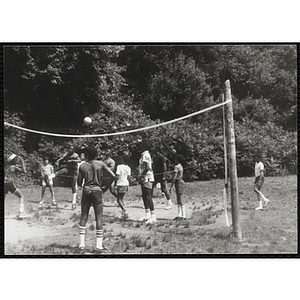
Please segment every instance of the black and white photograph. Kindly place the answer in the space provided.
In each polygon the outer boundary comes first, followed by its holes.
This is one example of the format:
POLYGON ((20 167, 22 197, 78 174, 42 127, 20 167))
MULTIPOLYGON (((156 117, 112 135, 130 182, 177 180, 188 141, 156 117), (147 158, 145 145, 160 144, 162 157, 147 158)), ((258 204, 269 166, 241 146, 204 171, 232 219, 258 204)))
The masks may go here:
POLYGON ((3 46, 3 99, 4 237, 4 256, 96 258, 127 257, 243 257, 292 257, 298 255, 297 156, 297 44, 291 43, 12 43, 3 46))

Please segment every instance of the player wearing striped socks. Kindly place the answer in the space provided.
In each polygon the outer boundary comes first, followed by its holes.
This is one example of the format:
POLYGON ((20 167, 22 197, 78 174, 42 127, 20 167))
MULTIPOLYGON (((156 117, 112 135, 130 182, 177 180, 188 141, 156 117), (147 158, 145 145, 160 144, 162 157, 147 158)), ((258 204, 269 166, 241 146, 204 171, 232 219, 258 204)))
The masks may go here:
POLYGON ((90 206, 93 205, 95 214, 96 226, 96 243, 95 254, 101 254, 103 250, 103 221, 102 223, 103 216, 102 187, 102 171, 105 170, 109 175, 115 179, 115 174, 108 168, 106 164, 101 161, 95 160, 97 154, 97 150, 93 146, 89 146, 87 150, 87 161, 81 164, 79 168, 79 173, 77 182, 79 187, 83 185, 82 199, 81 202, 81 219, 79 225, 79 235, 80 241, 79 248, 81 252, 85 251, 85 245, 86 225, 89 213, 90 206))

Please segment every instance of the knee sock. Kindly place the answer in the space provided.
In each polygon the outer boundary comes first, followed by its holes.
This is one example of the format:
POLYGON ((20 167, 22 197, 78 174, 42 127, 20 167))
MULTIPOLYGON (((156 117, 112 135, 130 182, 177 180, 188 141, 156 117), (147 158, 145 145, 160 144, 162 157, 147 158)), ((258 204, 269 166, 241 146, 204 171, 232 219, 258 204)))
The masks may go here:
POLYGON ((99 230, 96 230, 96 248, 99 249, 103 249, 103 244, 102 246, 103 238, 103 229, 99 230))
POLYGON ((182 217, 182 206, 178 205, 178 217, 182 217))
POLYGON ((20 197, 19 211, 19 213, 24 213, 24 207, 23 198, 21 199, 20 197))
POLYGON ((72 196, 72 203, 76 203, 76 193, 73 193, 72 196))
POLYGON ((186 218, 185 209, 185 205, 181 205, 182 217, 185 218, 186 218))
POLYGON ((79 226, 79 233, 80 239, 80 243, 79 247, 85 247, 85 240, 86 230, 86 226, 79 226))

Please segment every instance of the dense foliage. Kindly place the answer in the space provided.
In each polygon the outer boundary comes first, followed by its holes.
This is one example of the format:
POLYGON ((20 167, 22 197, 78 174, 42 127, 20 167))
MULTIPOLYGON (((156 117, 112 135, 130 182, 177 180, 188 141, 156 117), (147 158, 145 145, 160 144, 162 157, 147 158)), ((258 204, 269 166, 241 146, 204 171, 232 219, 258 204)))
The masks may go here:
MULTIPOLYGON (((283 169, 293 173, 297 172, 296 115, 296 88, 297 84, 296 45, 89 45, 85 46, 49 45, 21 45, 5 47, 4 120, 10 123, 41 131, 72 134, 94 134, 123 131, 142 127, 176 118, 210 106, 219 102, 225 80, 230 79, 232 88, 235 124, 238 171, 239 176, 253 176, 253 155, 260 150, 263 154, 268 175, 275 175, 283 169), (92 116, 93 122, 91 126, 84 126, 83 121, 85 116, 92 116)), ((28 178, 32 180, 36 167, 36 160, 47 154, 53 163, 64 152, 67 145, 73 143, 79 152, 83 145, 94 143, 102 154, 109 153, 115 157, 127 152, 131 157, 133 170, 137 166, 139 154, 139 139, 148 138, 154 146, 160 145, 168 160, 169 168, 173 167, 174 154, 172 149, 184 154, 186 161, 185 180, 209 179, 224 176, 224 161, 222 109, 220 108, 180 122, 142 132, 103 138, 82 138, 71 140, 28 133, 5 126, 4 139, 6 152, 14 151, 23 155, 28 166, 29 174, 28 178)))

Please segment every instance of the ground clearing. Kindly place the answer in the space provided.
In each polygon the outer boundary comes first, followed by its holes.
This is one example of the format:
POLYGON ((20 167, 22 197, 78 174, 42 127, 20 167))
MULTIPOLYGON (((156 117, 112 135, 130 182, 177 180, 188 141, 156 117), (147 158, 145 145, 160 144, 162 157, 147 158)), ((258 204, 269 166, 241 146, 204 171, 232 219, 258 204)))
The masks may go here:
MULTIPOLYGON (((254 211, 257 202, 252 189, 253 178, 239 178, 239 187, 240 213, 243 238, 243 242, 238 242, 231 238, 232 227, 227 227, 225 221, 222 196, 224 184, 223 180, 187 183, 184 197, 187 202, 187 221, 174 221, 173 218, 178 214, 176 205, 169 211, 164 210, 164 199, 157 188, 154 193, 154 199, 158 223, 150 227, 136 220, 144 214, 143 213, 140 186, 131 186, 126 197, 128 211, 131 216, 129 221, 123 221, 115 217, 119 214, 119 209, 112 195, 107 192, 104 196, 104 244, 110 250, 104 255, 127 254, 253 254, 294 254, 298 252, 297 243, 298 230, 297 213, 297 176, 289 176, 285 177, 267 177, 263 189, 264 194, 272 201, 265 211, 254 211)), ((31 217, 25 220, 20 221, 15 218, 18 211, 18 199, 10 193, 5 200, 5 255, 76 255, 78 251, 78 224, 80 216, 80 206, 75 211, 71 210, 71 189, 55 187, 58 206, 39 205, 41 187, 22 189, 25 197, 25 206, 31 217)), ((89 220, 87 226, 87 255, 92 252, 95 246, 95 226, 93 208, 91 208, 89 220)), ((50 203, 50 194, 47 189, 46 194, 50 203)), ((174 194, 171 201, 175 202, 174 194)), ((231 215, 228 216, 231 224, 231 215)))

